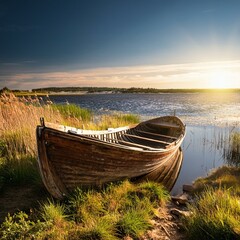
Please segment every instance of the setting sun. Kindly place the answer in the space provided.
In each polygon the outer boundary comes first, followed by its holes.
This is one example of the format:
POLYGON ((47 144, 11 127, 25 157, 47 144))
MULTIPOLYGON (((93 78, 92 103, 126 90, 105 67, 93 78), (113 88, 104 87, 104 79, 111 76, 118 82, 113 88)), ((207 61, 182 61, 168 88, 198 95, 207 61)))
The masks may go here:
POLYGON ((209 77, 209 87, 212 88, 230 88, 231 86, 231 73, 224 70, 215 70, 211 72, 209 77))

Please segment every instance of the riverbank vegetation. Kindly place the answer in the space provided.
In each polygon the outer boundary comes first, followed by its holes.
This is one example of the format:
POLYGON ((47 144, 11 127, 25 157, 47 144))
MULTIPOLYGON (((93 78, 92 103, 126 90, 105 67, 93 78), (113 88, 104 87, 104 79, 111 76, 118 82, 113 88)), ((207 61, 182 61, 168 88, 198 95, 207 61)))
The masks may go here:
POLYGON ((32 96, 37 95, 44 96, 53 94, 55 95, 62 94, 60 95, 77 94, 83 94, 102 93, 106 93, 104 94, 111 93, 160 93, 158 94, 165 93, 223 93, 227 92, 232 93, 239 93, 240 89, 185 89, 168 89, 146 88, 137 88, 133 87, 129 88, 121 88, 99 87, 56 87, 38 88, 30 90, 11 90, 5 87, 0 91, 1 92, 5 91, 13 92, 15 95, 20 96, 32 96))
POLYGON ((224 141, 223 148, 223 156, 229 166, 224 166, 212 171, 207 177, 198 179, 194 182, 193 203, 189 205, 189 211, 192 213, 184 219, 184 223, 187 235, 189 239, 240 239, 240 156, 240 131, 232 131, 224 141))
MULTIPOLYGON (((137 239, 149 229, 153 228, 152 219, 159 215, 158 207, 163 208, 169 201, 169 195, 160 184, 147 182, 138 184, 134 184, 127 181, 118 183, 111 184, 100 190, 88 189, 90 190, 77 189, 72 195, 60 202, 50 198, 47 193, 42 194, 40 204, 36 207, 31 206, 23 211, 17 211, 8 215, 4 211, 5 221, 1 215, 0 239, 122 239, 126 236, 130 239, 137 239)), ((15 186, 33 186, 39 189, 44 189, 37 169, 35 137, 35 129, 40 117, 44 117, 46 121, 88 129, 105 129, 109 127, 118 127, 139 122, 139 117, 131 114, 116 114, 109 116, 96 117, 91 111, 72 104, 58 105, 53 104, 50 100, 44 101, 40 98, 34 97, 28 97, 18 98, 10 93, 0 95, 0 195, 7 191, 15 186)), ((240 179, 239 158, 240 134, 234 131, 229 138, 229 146, 224 152, 225 156, 234 160, 234 167, 223 167, 212 173, 206 178, 198 179, 194 184, 193 202, 187 206, 191 214, 181 218, 187 239, 240 239, 240 179)), ((11 198, 10 201, 23 201, 11 198)))
POLYGON ((100 191, 94 190, 83 191, 82 189, 76 189, 74 193, 63 202, 59 202, 51 200, 45 201, 38 211, 29 215, 23 212, 16 213, 12 216, 9 215, 2 224, 0 228, 0 235, 1 239, 82 239, 92 239, 113 240, 122 239, 127 236, 137 240, 147 230, 151 228, 151 220, 156 213, 157 207, 164 205, 169 198, 169 194, 164 190, 162 186, 156 183, 145 183, 134 185, 127 181, 121 183, 107 186, 105 189, 100 191))
POLYGON ((192 213, 184 219, 185 226, 187 235, 189 239, 236 239, 240 239, 240 167, 230 167, 224 166, 214 171, 207 177, 196 180, 194 184, 195 193, 194 197, 195 201, 189 205, 189 211, 192 213))
POLYGON ((54 92, 52 93, 67 92, 80 92, 95 93, 99 93, 103 92, 108 93, 106 92, 115 93, 189 93, 210 92, 239 92, 240 90, 240 89, 167 89, 147 88, 137 88, 133 87, 129 88, 119 88, 99 87, 54 87, 50 88, 44 88, 32 89, 32 92, 43 92, 47 93, 54 92))

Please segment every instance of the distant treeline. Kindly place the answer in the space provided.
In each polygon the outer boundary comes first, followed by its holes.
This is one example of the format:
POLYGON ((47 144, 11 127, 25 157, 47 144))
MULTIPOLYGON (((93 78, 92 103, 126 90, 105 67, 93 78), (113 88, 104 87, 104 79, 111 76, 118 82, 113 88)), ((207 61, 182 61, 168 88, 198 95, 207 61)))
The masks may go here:
POLYGON ((54 92, 78 92, 82 91, 91 93, 94 92, 98 92, 113 91, 115 92, 117 88, 101 87, 50 87, 46 88, 40 88, 32 89, 32 92, 43 92, 47 93, 54 92))
POLYGON ((188 93, 209 92, 240 92, 240 89, 167 89, 147 88, 119 88, 99 87, 50 87, 48 88, 40 88, 32 89, 32 92, 48 93, 55 92, 53 93, 62 92, 78 92, 83 91, 89 93, 107 92, 120 93, 188 93))
POLYGON ((121 88, 99 87, 53 87, 41 88, 37 88, 30 90, 11 90, 6 87, 5 87, 1 89, 0 90, 0 94, 4 92, 12 92, 17 94, 18 93, 26 93, 26 94, 31 92, 33 93, 48 94, 52 93, 69 92, 74 93, 74 92, 101 93, 105 92, 112 93, 193 93, 214 92, 240 92, 240 89, 168 89, 146 88, 121 88))
POLYGON ((0 89, 0 94, 3 93, 8 93, 13 92, 14 93, 25 92, 29 92, 29 90, 10 90, 10 89, 6 87, 2 87, 4 88, 0 89))

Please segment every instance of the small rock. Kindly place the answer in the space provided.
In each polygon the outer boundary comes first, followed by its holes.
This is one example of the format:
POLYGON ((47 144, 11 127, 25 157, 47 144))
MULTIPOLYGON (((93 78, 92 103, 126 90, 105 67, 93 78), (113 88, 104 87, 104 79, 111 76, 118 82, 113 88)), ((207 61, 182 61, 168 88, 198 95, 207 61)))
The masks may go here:
POLYGON ((184 184, 182 188, 183 188, 183 192, 187 192, 192 193, 195 189, 193 185, 188 184, 184 184))
POLYGON ((182 211, 178 209, 174 208, 169 211, 176 216, 181 217, 189 217, 191 214, 191 212, 187 211, 182 211))
POLYGON ((126 236, 122 239, 125 240, 132 240, 134 239, 129 236, 126 236))
POLYGON ((176 202, 177 203, 183 205, 185 205, 189 202, 188 195, 185 193, 180 195, 174 196, 171 197, 172 201, 176 202))

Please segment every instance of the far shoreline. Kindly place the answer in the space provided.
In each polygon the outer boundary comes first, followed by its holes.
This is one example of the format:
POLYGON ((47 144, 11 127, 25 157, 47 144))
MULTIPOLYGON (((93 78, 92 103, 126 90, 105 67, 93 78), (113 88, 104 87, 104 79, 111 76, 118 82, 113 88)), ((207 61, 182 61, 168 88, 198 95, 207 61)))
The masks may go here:
POLYGON ((240 93, 240 88, 231 89, 233 88, 227 88, 205 89, 168 89, 146 88, 121 88, 99 87, 60 87, 44 88, 40 88, 28 90, 11 90, 5 87, 0 92, 13 92, 17 96, 31 96, 38 95, 36 96, 57 95, 74 95, 97 94, 124 94, 128 93, 129 94, 172 94, 176 93, 177 94, 181 93, 190 94, 197 93, 195 94, 204 93, 214 93, 218 94, 227 93, 240 93))

